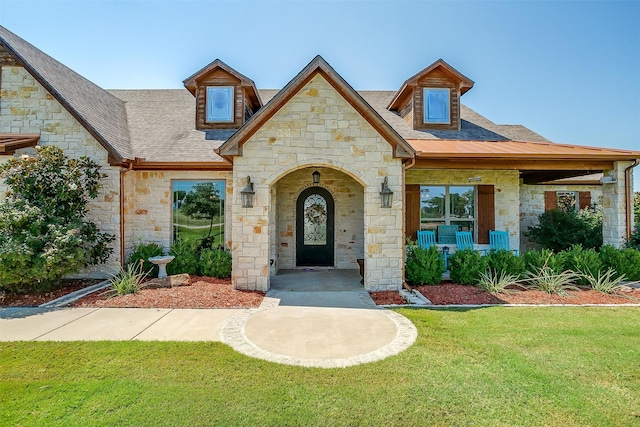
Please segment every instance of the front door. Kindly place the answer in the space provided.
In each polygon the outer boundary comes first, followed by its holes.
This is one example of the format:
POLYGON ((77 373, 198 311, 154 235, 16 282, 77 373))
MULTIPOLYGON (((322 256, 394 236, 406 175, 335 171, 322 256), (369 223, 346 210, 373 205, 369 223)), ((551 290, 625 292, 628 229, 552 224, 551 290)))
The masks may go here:
POLYGON ((296 266, 334 266, 334 202, 330 192, 320 187, 312 187, 303 191, 297 200, 296 261, 296 266))

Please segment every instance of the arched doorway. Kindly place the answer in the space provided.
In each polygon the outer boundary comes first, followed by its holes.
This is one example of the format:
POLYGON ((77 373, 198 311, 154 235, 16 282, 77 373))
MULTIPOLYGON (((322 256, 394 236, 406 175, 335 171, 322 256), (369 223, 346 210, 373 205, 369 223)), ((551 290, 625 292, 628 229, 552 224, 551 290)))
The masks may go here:
POLYGON ((334 201, 329 191, 320 187, 311 187, 301 192, 296 202, 296 266, 334 266, 334 201))

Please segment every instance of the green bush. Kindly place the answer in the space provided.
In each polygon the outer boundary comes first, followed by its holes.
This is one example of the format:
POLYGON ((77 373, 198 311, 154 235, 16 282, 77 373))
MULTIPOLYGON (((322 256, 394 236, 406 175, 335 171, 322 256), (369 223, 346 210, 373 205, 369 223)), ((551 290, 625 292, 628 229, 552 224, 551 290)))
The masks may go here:
POLYGON ((578 285, 587 285, 590 283, 587 277, 596 277, 602 268, 602 262, 598 253, 593 249, 583 249, 581 245, 574 245, 567 250, 560 253, 559 256, 562 261, 563 269, 566 270, 570 270, 580 275, 577 281, 578 285))
POLYGON ((625 247, 628 248, 633 249, 640 250, 640 228, 635 228, 633 229, 631 234, 628 239, 625 240, 625 247))
POLYGON ((138 267, 133 264, 128 264, 126 270, 121 268, 119 273, 109 279, 111 287, 111 294, 118 296, 135 293, 139 291, 142 285, 142 282, 148 275, 142 271, 138 267))
POLYGON ((417 245, 410 245, 407 254, 407 259, 405 273, 408 283, 415 285, 422 285, 426 284, 431 285, 439 284, 442 280, 442 275, 444 271, 444 261, 436 246, 432 246, 428 248, 424 248, 417 245))
POLYGON ((232 265, 232 261, 231 254, 225 250, 211 249, 201 251, 200 262, 201 275, 210 276, 218 278, 227 278, 231 277, 232 265))
POLYGON ((545 266, 549 267, 554 272, 558 274, 562 272, 564 268, 563 264, 564 260, 549 249, 543 249, 539 251, 535 250, 528 251, 524 254, 525 270, 530 272, 541 269, 545 266))
POLYGON ((516 278, 514 279, 516 280, 524 276, 525 270, 525 265, 524 258, 516 255, 511 251, 502 249, 500 250, 491 250, 487 256, 488 264, 488 268, 497 276, 503 273, 516 278))
POLYGON ((547 248, 558 252, 567 249, 573 245, 579 244, 586 248, 599 248, 602 244, 602 213, 592 208, 587 208, 577 213, 573 211, 567 211, 560 209, 550 210, 543 213, 538 216, 538 225, 530 227, 524 234, 534 242, 540 244, 543 248, 547 248))
POLYGON ((149 277, 154 278, 158 277, 159 266, 148 261, 149 258, 164 255, 164 248, 155 242, 149 243, 143 243, 142 241, 138 241, 133 247, 133 251, 127 259, 127 264, 133 264, 137 269, 141 260, 145 261, 143 263, 142 271, 146 273, 149 277))
POLYGON ((634 281, 640 280, 640 252, 639 250, 627 248, 623 249, 617 249, 609 245, 604 245, 600 251, 600 258, 602 262, 602 267, 604 270, 611 269, 615 271, 618 276, 624 275, 627 280, 634 281))
POLYGON ((171 262, 167 264, 167 272, 169 275, 180 274, 191 274, 195 275, 200 273, 199 265, 200 263, 199 242, 194 239, 177 239, 170 247, 169 255, 172 255, 176 258, 171 262))
POLYGON ((89 158, 69 159, 57 146, 36 147, 37 157, 24 156, 11 159, 0 166, 0 174, 8 188, 5 199, 0 205, 0 289, 13 291, 49 290, 59 279, 68 274, 76 273, 86 266, 104 264, 114 250, 108 245, 114 240, 114 236, 100 232, 96 224, 85 220, 90 199, 95 199, 101 186, 100 166, 89 158))
POLYGON ((488 265, 488 261, 487 257, 483 257, 480 252, 470 249, 458 250, 448 258, 448 264, 450 272, 450 277, 453 282, 461 284, 477 285, 479 282, 482 274, 486 272, 488 265))

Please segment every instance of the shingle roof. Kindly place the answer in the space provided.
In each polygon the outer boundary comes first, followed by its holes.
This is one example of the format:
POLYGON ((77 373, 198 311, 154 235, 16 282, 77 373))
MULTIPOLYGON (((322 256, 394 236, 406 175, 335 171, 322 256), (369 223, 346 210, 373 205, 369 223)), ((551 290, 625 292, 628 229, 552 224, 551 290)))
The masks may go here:
POLYGON ((118 161, 124 158, 131 158, 132 154, 124 102, 62 64, 0 25, 0 42, 6 50, 16 57, 18 62, 23 66, 62 104, 76 117, 79 121, 108 151, 112 160, 118 161))
POLYGON ((110 93, 125 102, 133 151, 133 156, 156 162, 225 162, 212 151, 229 138, 236 131, 232 130, 219 130, 201 131, 195 130, 195 114, 196 102, 192 94, 187 89, 173 89, 171 90, 111 90, 110 93))

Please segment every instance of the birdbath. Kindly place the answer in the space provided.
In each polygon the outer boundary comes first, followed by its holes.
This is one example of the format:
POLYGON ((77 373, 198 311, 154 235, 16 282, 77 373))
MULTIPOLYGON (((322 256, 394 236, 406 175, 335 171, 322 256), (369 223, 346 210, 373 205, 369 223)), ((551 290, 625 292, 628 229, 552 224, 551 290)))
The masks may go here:
POLYGON ((158 278, 163 278, 167 277, 166 266, 169 262, 173 261, 175 257, 173 256, 155 256, 157 257, 152 257, 148 259, 148 261, 154 264, 159 266, 159 269, 158 278))

